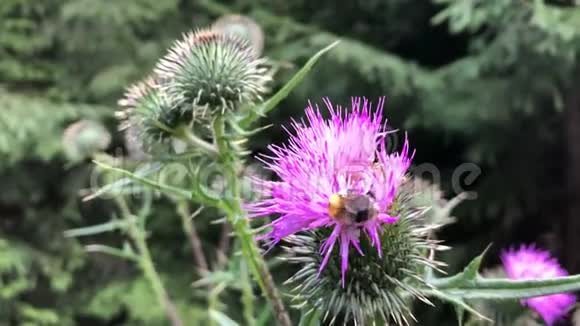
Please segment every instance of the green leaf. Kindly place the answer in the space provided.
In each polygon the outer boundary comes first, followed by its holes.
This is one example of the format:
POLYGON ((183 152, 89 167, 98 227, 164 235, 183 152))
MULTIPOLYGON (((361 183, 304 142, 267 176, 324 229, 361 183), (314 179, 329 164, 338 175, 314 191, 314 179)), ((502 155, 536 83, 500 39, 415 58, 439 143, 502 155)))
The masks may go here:
POLYGON ((233 274, 232 272, 226 271, 219 271, 209 272, 202 278, 192 283, 192 287, 205 287, 221 283, 225 284, 225 285, 234 289, 240 290, 241 288, 240 284, 236 281, 239 281, 238 276, 233 274))
POLYGON ((240 325, 233 320, 223 313, 217 310, 212 309, 209 313, 211 318, 221 326, 237 326, 240 325))
POLYGON ((483 315, 470 306, 461 298, 457 296, 447 294, 447 293, 433 289, 433 290, 424 291, 426 295, 431 295, 443 301, 445 301, 453 305, 456 311, 460 326, 462 322, 462 318, 464 311, 468 311, 474 314, 480 318, 486 320, 491 321, 489 318, 483 315))
POLYGON ((269 305, 262 305, 262 307, 261 311, 258 315, 256 322, 256 326, 266 326, 271 324, 270 318, 271 316, 271 309, 269 305))
POLYGON ((112 221, 96 225, 86 227, 71 229, 64 231, 63 233, 65 237, 76 237, 93 235, 102 233, 106 232, 110 232, 119 229, 124 229, 126 226, 126 222, 122 220, 112 220, 112 221))
MULTIPOLYGON (((580 275, 547 279, 525 280, 517 280, 494 278, 484 278, 479 275, 478 271, 485 253, 489 249, 489 245, 481 255, 477 256, 462 272, 453 276, 442 278, 431 278, 426 281, 433 289, 446 295, 458 299, 478 299, 501 300, 520 299, 532 297, 576 291, 580 290, 580 275)), ((424 291, 437 296, 439 293, 430 293, 431 288, 424 291)))
POLYGON ((468 265, 464 270, 463 274, 467 279, 471 279, 477 277, 479 269, 485 255, 491 246, 491 244, 489 244, 480 255, 474 258, 468 265))
POLYGON ((512 299, 520 299, 568 292, 572 292, 580 290, 580 275, 538 280, 521 280, 517 281, 508 279, 492 278, 484 278, 478 275, 475 279, 465 282, 460 283, 456 282, 450 282, 450 278, 442 278, 430 283, 434 287, 447 294, 465 299, 511 300, 512 299))
POLYGON ((94 244, 85 246, 85 250, 88 252, 96 252, 103 253, 118 257, 123 259, 127 259, 133 261, 139 261, 139 257, 138 257, 133 253, 131 253, 125 246, 124 250, 104 245, 94 244))
MULTIPOLYGON (((451 277, 445 278, 447 283, 452 285, 455 284, 461 284, 469 282, 474 279, 478 276, 478 272, 482 262, 484 256, 489 249, 491 245, 490 243, 484 250, 480 255, 476 257, 466 266, 462 272, 456 275, 451 277)), ((436 284, 438 282, 443 279, 435 279, 431 278, 428 282, 432 282, 436 284)), ((433 274, 428 274, 432 277, 433 274)))
POLYGON ((168 185, 162 184, 152 180, 145 178, 126 170, 114 167, 98 161, 93 161, 96 165, 103 169, 108 171, 115 172, 132 179, 146 186, 148 186, 154 189, 162 192, 169 195, 174 195, 186 199, 191 199, 191 193, 188 191, 168 185))
POLYGON ((309 59, 303 67, 274 95, 265 102, 249 112, 248 116, 241 121, 240 126, 245 129, 252 125, 260 116, 264 116, 273 109, 284 99, 289 95, 291 91, 297 87, 320 58, 324 54, 337 45, 339 42, 338 40, 322 49, 309 59))
POLYGON ((433 296, 453 304, 456 309, 459 325, 462 325, 463 315, 465 310, 475 314, 481 318, 487 319, 465 302, 469 299, 492 300, 506 300, 519 299, 575 291, 580 290, 580 275, 540 280, 516 280, 493 278, 484 278, 478 273, 481 263, 486 252, 489 248, 489 245, 480 256, 478 256, 469 263, 461 273, 450 277, 442 278, 429 278, 427 281, 431 288, 423 290, 423 294, 433 296))
MULTIPOLYGON (((123 193, 127 187, 133 184, 133 178, 123 178, 114 182, 107 184, 88 196, 84 197, 83 200, 86 201, 102 196, 106 194, 111 193, 118 191, 123 193)), ((141 177, 145 177, 161 170, 162 166, 160 163, 151 163, 139 168, 133 173, 137 176, 141 177)))

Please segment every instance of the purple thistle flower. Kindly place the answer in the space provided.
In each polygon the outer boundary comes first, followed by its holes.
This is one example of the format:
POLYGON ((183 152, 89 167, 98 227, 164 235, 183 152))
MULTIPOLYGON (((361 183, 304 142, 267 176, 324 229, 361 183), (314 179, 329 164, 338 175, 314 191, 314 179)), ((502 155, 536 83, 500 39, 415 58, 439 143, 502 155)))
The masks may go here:
MULTIPOLYGON (((526 246, 522 245, 519 250, 511 249, 504 251, 501 256, 504 268, 509 278, 517 280, 523 280, 542 279, 566 276, 568 275, 567 271, 560 266, 556 259, 552 258, 548 252, 537 248, 533 245, 526 246)), ((553 325, 555 321, 562 317, 575 302, 577 298, 572 294, 561 293, 552 295, 531 298, 521 300, 522 304, 530 307, 540 315, 549 326, 553 325)))
POLYGON ((380 98, 374 110, 371 102, 364 98, 353 98, 350 110, 333 106, 328 99, 324 100, 331 117, 324 119, 318 107, 310 104, 306 109, 306 121, 293 121, 288 143, 282 146, 272 145, 268 147, 273 154, 262 159, 266 166, 278 176, 281 181, 254 180, 267 198, 247 206, 252 218, 275 214, 281 215, 270 224, 271 231, 260 238, 269 240, 271 247, 285 237, 301 231, 322 228, 332 230, 321 248, 321 253, 324 257, 318 273, 324 269, 337 242, 341 258, 342 286, 348 266, 348 253, 351 245, 363 256, 358 240, 363 232, 381 256, 380 236, 383 225, 396 222, 398 217, 389 215, 389 208, 395 198, 398 187, 404 179, 412 158, 406 138, 401 153, 388 154, 386 146, 386 136, 389 132, 381 122, 384 98, 380 98))

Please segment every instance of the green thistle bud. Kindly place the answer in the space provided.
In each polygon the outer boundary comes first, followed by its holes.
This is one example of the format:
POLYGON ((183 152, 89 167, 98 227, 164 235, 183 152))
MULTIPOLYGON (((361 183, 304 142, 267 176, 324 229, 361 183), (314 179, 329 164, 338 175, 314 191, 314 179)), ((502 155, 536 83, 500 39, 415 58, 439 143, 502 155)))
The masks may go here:
POLYGON ((137 161, 144 161, 149 159, 151 157, 143 150, 142 143, 139 137, 139 131, 138 126, 130 125, 125 128, 124 133, 125 146, 127 151, 127 156, 130 160, 137 161))
POLYGON ((455 218, 451 214, 452 210, 465 199, 464 195, 460 194, 453 198, 448 200, 443 197, 443 192, 438 185, 420 178, 409 178, 402 186, 404 193, 414 193, 411 199, 413 206, 420 207, 429 207, 429 211, 425 213, 423 217, 426 225, 432 225, 441 226, 453 223, 455 222, 455 218))
POLYGON ((353 249, 349 254, 349 265, 345 287, 341 287, 340 256, 335 250, 332 255, 326 268, 318 275, 319 268, 322 261, 320 253, 322 243, 329 236, 329 231, 313 231, 306 234, 290 237, 288 241, 290 245, 285 248, 288 254, 286 259, 302 265, 301 269, 286 282, 296 284, 294 301, 301 307, 311 310, 316 310, 330 323, 347 323, 351 321, 358 325, 377 324, 385 324, 408 325, 413 317, 409 300, 416 299, 429 303, 419 290, 427 286, 422 276, 427 268, 437 269, 444 264, 427 259, 429 251, 442 249, 436 242, 428 239, 427 235, 432 229, 423 225, 425 209, 413 205, 412 194, 401 192, 393 206, 393 213, 400 217, 396 223, 384 226, 381 237, 382 257, 378 255, 377 250, 373 248, 365 236, 360 238, 363 257, 353 249))
POLYGON ((224 15, 214 22, 212 28, 217 31, 227 34, 234 35, 249 42, 257 55, 261 55, 264 47, 264 33, 261 27, 252 19, 246 16, 238 15, 224 15))
POLYGON ((176 42, 165 57, 160 60, 156 67, 155 72, 167 82, 163 85, 170 97, 182 100, 185 110, 198 111, 208 110, 212 113, 234 111, 244 104, 251 103, 257 100, 261 100, 261 95, 266 91, 265 84, 271 79, 263 65, 265 59, 259 59, 254 49, 248 42, 229 34, 225 34, 210 30, 201 30, 183 35, 182 39, 176 42))
POLYGON ((204 117, 182 107, 179 98, 169 96, 157 80, 151 77, 128 88, 123 98, 118 102, 122 110, 117 112, 117 116, 122 122, 120 130, 125 130, 127 140, 133 148, 140 148, 141 151, 150 153, 155 152, 165 152, 171 148, 172 138, 179 128, 193 128, 194 123, 199 123, 204 117))
POLYGON ((69 160, 73 161, 79 161, 90 157, 94 154, 107 148, 111 141, 111 136, 105 127, 98 122, 86 120, 81 120, 70 125, 65 129, 62 141, 64 153, 69 160))

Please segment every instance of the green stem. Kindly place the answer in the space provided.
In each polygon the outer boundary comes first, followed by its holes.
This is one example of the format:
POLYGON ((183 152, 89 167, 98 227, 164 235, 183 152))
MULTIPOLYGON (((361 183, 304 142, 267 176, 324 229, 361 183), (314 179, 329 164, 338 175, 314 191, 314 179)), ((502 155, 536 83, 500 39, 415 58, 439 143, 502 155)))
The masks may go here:
POLYGON ((196 136, 189 128, 185 127, 178 129, 174 132, 174 136, 179 139, 183 141, 192 147, 200 150, 211 156, 215 157, 218 153, 214 145, 211 144, 196 136))
POLYGON ((170 299, 165 288, 164 287, 160 276, 155 268, 152 257, 146 242, 146 232, 141 224, 136 222, 123 197, 117 196, 115 199, 124 218, 129 226, 128 231, 129 235, 136 245, 139 255, 139 265, 145 277, 149 282, 156 296, 158 301, 163 307, 169 320, 173 326, 183 326, 184 324, 180 317, 176 308, 172 301, 170 299))
POLYGON ((243 314, 246 322, 246 325, 251 326, 255 325, 256 321, 254 317, 254 297, 253 290, 251 286, 251 282, 248 273, 248 267, 245 261, 241 259, 240 266, 242 293, 243 314))
POLYGON ((208 305, 209 315, 209 319, 208 321, 210 326, 218 325, 218 324, 212 314, 219 312, 220 306, 220 304, 219 295, 225 290, 226 286, 224 283, 220 283, 209 291, 209 300, 208 305))
POLYGON ((232 151, 230 145, 225 137, 225 125, 223 116, 217 116, 213 124, 214 138, 219 152, 219 156, 222 164, 229 191, 226 192, 222 207, 241 245, 243 257, 247 260, 248 266, 261 288, 263 292, 272 305, 279 325, 286 326, 290 326, 291 322, 272 277, 264 260, 258 249, 257 245, 242 207, 239 182, 237 172, 237 167, 240 163, 239 160, 232 151))
POLYGON ((182 200, 177 203, 177 211, 180 216, 184 232, 189 240, 192 251, 193 256, 196 269, 198 269, 203 273, 209 271, 209 266, 203 251, 201 242, 193 221, 192 220, 192 215, 189 209, 189 205, 187 201, 182 200))

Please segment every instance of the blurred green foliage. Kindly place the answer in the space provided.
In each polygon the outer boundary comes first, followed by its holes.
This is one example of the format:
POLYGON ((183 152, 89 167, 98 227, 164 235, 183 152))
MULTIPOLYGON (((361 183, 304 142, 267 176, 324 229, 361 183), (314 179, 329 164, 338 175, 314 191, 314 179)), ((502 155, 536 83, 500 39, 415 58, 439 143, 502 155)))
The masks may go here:
MULTIPOLYGON (((285 139, 280 124, 300 115, 308 99, 319 102, 324 95, 346 102, 351 95, 387 96, 387 113, 391 125, 407 131, 417 152, 416 163, 434 163, 440 170, 444 189, 453 196, 452 171, 463 162, 474 162, 484 171, 476 183, 466 188, 478 192, 478 199, 462 205, 456 215, 459 221, 440 235, 457 249, 445 257, 453 270, 493 241, 498 248, 511 242, 535 240, 556 251, 562 248, 558 241, 559 221, 565 205, 563 156, 566 150, 562 128, 566 97, 578 68, 580 44, 580 8, 568 1, 513 0, 436 0, 430 1, 392 0, 352 1, 338 7, 335 1, 263 1, 235 0, 166 1, 148 0, 1 0, 0 11, 0 325, 74 325, 92 322, 99 325, 163 325, 163 313, 134 267, 114 257, 84 253, 83 243, 122 243, 123 235, 115 233, 76 239, 63 237, 64 230, 108 221, 115 213, 112 204, 104 200, 82 202, 78 193, 90 185, 91 163, 68 165, 62 153, 61 136, 68 124, 81 119, 100 119, 115 133, 116 128, 112 115, 116 101, 126 86, 142 77, 180 33, 206 25, 225 13, 242 13, 255 19, 266 32, 266 54, 280 65, 278 86, 314 53, 339 37, 343 41, 317 65, 304 83, 265 120, 276 125, 253 140, 252 149, 260 152, 266 144, 285 139)), ((190 251, 175 212, 160 200, 152 219, 150 244, 173 299, 193 326, 204 317, 199 291, 186 286, 195 280, 190 251)), ((453 322, 452 311, 426 312, 420 316, 421 324, 438 326, 453 322)), ((219 240, 216 227, 199 225, 207 251, 219 240)), ((228 316, 242 317, 234 304, 228 308, 228 316)), ((113 154, 122 144, 118 135, 109 150, 113 154)))

